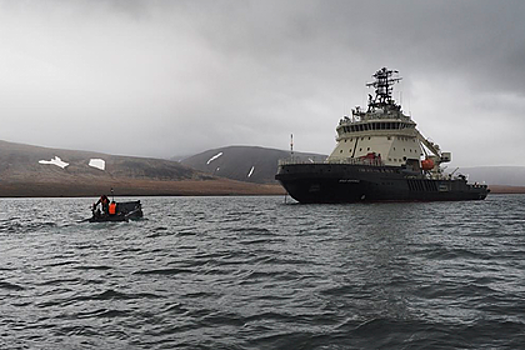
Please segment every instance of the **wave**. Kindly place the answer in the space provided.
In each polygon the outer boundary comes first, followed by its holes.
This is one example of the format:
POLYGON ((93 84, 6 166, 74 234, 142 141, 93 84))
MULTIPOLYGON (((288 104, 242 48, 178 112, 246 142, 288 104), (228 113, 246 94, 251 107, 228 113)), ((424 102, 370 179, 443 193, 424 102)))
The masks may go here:
POLYGON ((12 291, 22 291, 27 289, 19 285, 3 281, 0 281, 0 289, 2 289, 12 291))
POLYGON ((58 226, 56 222, 42 222, 34 221, 22 222, 15 220, 4 221, 4 222, 0 224, 0 233, 4 233, 8 234, 11 233, 15 233, 19 234, 26 233, 36 232, 44 230, 49 230, 50 228, 54 228, 58 226))
POLYGON ((163 269, 143 270, 133 272, 133 275, 176 275, 190 273, 194 273, 192 270, 186 269, 170 268, 172 269, 163 269))
POLYGON ((121 300, 144 299, 156 299, 163 298, 163 296, 157 294, 151 293, 126 293, 120 292, 110 289, 100 293, 74 297, 70 301, 78 301, 101 300, 121 300))

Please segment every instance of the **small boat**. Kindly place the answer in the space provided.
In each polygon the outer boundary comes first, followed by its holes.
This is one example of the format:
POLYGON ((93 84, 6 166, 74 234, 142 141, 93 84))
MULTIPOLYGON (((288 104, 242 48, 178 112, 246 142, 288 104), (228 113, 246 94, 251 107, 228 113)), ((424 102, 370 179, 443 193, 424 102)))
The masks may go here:
POLYGON ((112 215, 104 213, 92 206, 92 217, 88 219, 82 220, 89 222, 115 222, 132 220, 136 220, 142 218, 143 216, 142 208, 140 200, 136 200, 138 201, 120 202, 116 203, 116 213, 112 215))

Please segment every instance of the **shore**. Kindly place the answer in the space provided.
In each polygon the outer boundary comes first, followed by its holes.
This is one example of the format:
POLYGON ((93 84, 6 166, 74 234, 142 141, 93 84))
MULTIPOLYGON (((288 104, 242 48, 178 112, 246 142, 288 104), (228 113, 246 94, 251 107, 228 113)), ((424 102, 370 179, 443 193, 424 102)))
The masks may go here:
POLYGON ((117 181, 113 182, 109 181, 95 184, 61 183, 40 182, 34 183, 0 183, 0 197, 96 197, 102 194, 109 194, 110 189, 114 189, 115 195, 122 196, 235 196, 258 195, 285 195, 284 189, 278 185, 264 185, 220 179, 221 180, 203 180, 162 181, 142 180, 117 181))
POLYGON ((491 194, 524 194, 525 192, 525 187, 513 186, 494 185, 490 185, 489 187, 491 191, 491 194))

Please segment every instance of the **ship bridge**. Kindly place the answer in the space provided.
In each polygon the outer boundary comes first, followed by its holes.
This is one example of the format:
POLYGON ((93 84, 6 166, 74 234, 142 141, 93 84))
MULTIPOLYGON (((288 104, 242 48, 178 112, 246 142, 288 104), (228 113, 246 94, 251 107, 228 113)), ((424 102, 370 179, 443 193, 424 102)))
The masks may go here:
POLYGON ((400 165, 410 163, 410 159, 419 162, 420 157, 424 155, 421 145, 418 139, 418 132, 414 123, 401 122, 397 120, 373 120, 369 121, 362 121, 351 123, 342 123, 337 128, 336 147, 327 160, 340 162, 341 160, 366 157, 372 154, 383 161, 385 165, 400 165))
POLYGON ((366 85, 375 88, 376 97, 369 96, 368 110, 364 111, 358 106, 352 110, 351 117, 346 116, 341 119, 336 129, 337 133, 336 139, 337 145, 329 157, 327 162, 334 162, 351 161, 355 159, 371 158, 380 160, 386 165, 400 166, 406 164, 416 166, 424 153, 418 137, 419 133, 416 128, 416 123, 401 111, 401 106, 397 105, 391 96, 393 83, 398 82, 401 78, 392 76, 398 71, 393 71, 382 68, 374 76, 377 80, 366 85))

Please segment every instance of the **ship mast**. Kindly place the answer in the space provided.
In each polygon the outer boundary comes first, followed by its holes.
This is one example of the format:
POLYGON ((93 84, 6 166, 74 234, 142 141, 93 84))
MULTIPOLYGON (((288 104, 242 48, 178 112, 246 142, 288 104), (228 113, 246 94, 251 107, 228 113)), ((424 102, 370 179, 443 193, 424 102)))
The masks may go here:
POLYGON ((375 81, 366 84, 367 87, 375 87, 375 97, 369 94, 368 112, 377 108, 383 108, 388 106, 392 107, 395 106, 395 102, 392 97, 393 84, 402 80, 402 78, 394 75, 400 72, 396 70, 389 70, 385 67, 377 71, 372 77, 375 78, 375 81))

